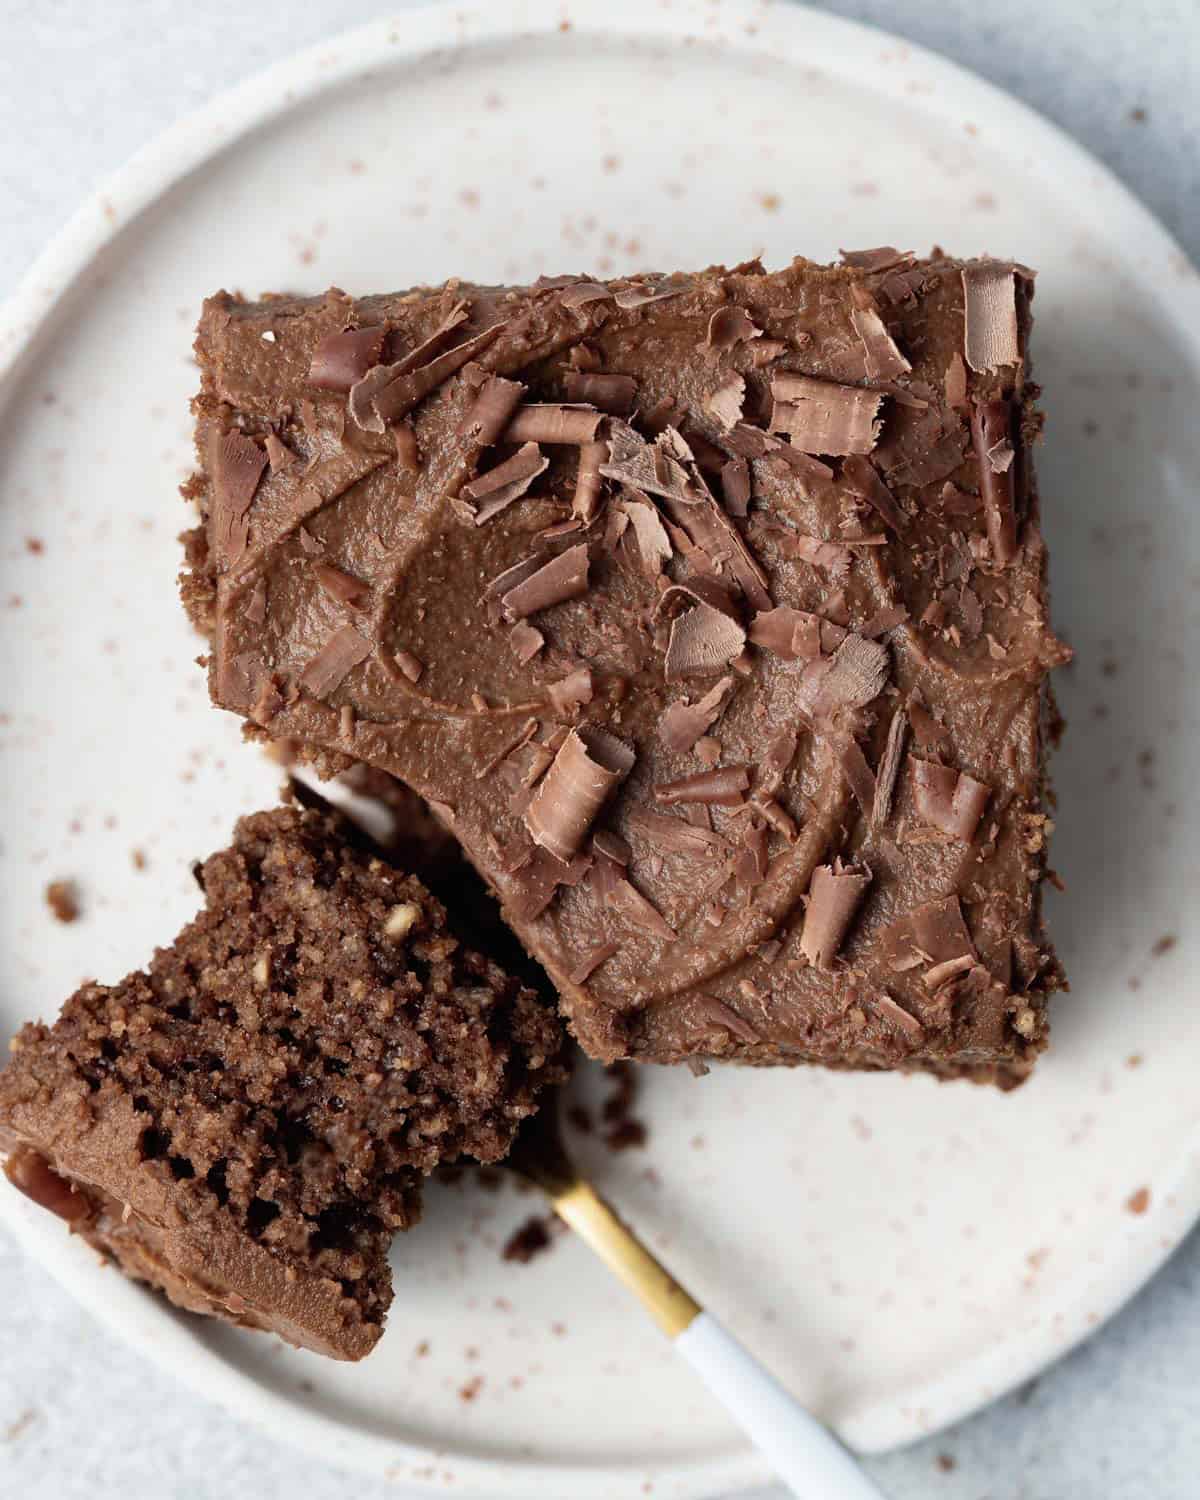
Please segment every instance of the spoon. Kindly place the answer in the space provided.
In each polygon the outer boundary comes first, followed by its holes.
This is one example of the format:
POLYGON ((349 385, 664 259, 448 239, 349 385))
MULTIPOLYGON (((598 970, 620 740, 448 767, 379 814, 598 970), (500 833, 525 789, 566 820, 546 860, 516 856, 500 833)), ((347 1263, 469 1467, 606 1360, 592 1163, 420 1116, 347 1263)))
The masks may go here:
POLYGON ((884 1500, 881 1493, 848 1450, 668 1272, 571 1162, 559 1134, 557 1097, 551 1097, 522 1125, 506 1163, 544 1193, 557 1214, 579 1235, 638 1298, 676 1348, 772 1466, 792 1494, 807 1500, 884 1500))

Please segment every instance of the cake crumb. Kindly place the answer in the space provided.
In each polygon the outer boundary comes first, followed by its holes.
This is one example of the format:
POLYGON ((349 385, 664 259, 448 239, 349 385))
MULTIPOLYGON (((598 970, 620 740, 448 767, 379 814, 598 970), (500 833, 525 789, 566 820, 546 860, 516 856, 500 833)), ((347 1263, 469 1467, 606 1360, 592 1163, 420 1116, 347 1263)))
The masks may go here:
POLYGON ((32 1408, 27 1408, 14 1420, 5 1427, 3 1437, 4 1443, 11 1443, 17 1441, 29 1428, 37 1418, 37 1412, 32 1408))
POLYGON ((483 1386, 484 1380, 482 1376, 476 1375, 464 1383, 459 1389, 459 1397, 465 1404, 475 1400, 483 1386))
POLYGON ((957 1467, 957 1461, 950 1453, 942 1452, 937 1455, 935 1460, 936 1466, 941 1473, 952 1473, 957 1467))
POLYGON ((145 851, 140 848, 134 848, 131 853, 131 858, 134 869, 140 872, 145 871, 148 867, 149 861, 145 851))
POLYGON ((1176 935, 1168 933, 1159 937, 1152 946, 1150 954, 1154 957, 1160 957, 1170 951, 1177 945, 1178 939, 1176 935))
POLYGON ((1128 1212, 1134 1215, 1144 1215, 1149 1207, 1151 1199, 1150 1189, 1144 1186, 1133 1192, 1127 1200, 1125 1206, 1128 1212))
POLYGON ((71 880, 57 880, 49 883, 45 890, 45 899, 55 919, 62 923, 72 923, 80 917, 80 908, 76 886, 71 880))
POLYGON ((526 1265, 537 1255, 549 1249, 552 1244, 552 1230, 556 1220, 551 1216, 530 1216, 506 1241, 502 1250, 502 1259, 526 1265))
POLYGON ((632 1112, 637 1095, 639 1080, 633 1065, 626 1061, 618 1061, 608 1066, 605 1071, 615 1084, 613 1090, 604 1101, 601 1113, 607 1128, 604 1135, 605 1144, 613 1151, 617 1151, 644 1146, 648 1137, 647 1127, 632 1112))

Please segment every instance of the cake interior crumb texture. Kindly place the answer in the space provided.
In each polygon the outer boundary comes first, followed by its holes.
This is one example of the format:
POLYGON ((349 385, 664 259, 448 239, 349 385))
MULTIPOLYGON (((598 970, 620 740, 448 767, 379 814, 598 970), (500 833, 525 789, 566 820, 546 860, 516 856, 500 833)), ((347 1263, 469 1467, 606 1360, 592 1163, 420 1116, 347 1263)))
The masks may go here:
POLYGON ((0 1080, 0 1141, 12 1181, 133 1276, 161 1288, 179 1306, 277 1332, 290 1341, 339 1358, 360 1359, 377 1342, 392 1292, 387 1253, 392 1236, 417 1222, 423 1175, 459 1155, 498 1161, 545 1083, 561 1079, 559 1023, 538 996, 451 936, 442 907, 420 883, 359 846, 337 818, 313 809, 288 806, 240 820, 232 845, 199 868, 206 908, 147 968, 112 986, 86 984, 68 1000, 54 1026, 25 1025, 0 1080))
POLYGON ((876 248, 824 267, 801 259, 774 273, 757 264, 603 282, 572 274, 509 289, 457 283, 390 295, 209 299, 198 327, 197 474, 184 489, 200 516, 188 539, 183 601, 210 643, 210 693, 258 738, 289 741, 325 775, 360 761, 398 777, 425 798, 499 897, 505 920, 553 979, 573 1033, 595 1058, 904 1069, 1013 1084, 1025 1077, 1048 1036, 1047 998, 1064 980, 1041 919, 1050 819, 1045 756, 1060 728, 1048 674, 1071 654, 1052 633, 1032 451, 1042 429, 1030 357, 1034 273, 1019 265, 876 248))

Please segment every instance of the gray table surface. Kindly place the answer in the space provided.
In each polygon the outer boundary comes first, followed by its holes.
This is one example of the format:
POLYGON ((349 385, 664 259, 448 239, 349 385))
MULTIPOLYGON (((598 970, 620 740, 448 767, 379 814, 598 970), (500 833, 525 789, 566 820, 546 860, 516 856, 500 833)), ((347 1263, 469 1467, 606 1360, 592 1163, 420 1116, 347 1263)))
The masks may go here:
MULTIPOLYGON (((403 6, 364 0, 257 0, 102 0, 3 0, 0 64, 0 296, 6 295, 75 205, 142 143, 229 84, 292 49, 403 6)), ((364 1483, 289 1451, 197 1399, 115 1343, 0 1230, 0 1495, 60 1499, 225 1500, 230 1496, 395 1499, 396 1487, 364 1483)), ((1200 1492, 1200 1236, 1193 1233, 1147 1290, 1090 1342, 1017 1393, 947 1433, 869 1465, 894 1500, 1185 1500, 1200 1492)), ((1195 260, 1200 260, 1200 15, 1194 0, 1015 0, 987 9, 974 0, 830 0, 823 8, 889 28, 956 59, 1034 105, 1105 160, 1157 213, 1195 260)))

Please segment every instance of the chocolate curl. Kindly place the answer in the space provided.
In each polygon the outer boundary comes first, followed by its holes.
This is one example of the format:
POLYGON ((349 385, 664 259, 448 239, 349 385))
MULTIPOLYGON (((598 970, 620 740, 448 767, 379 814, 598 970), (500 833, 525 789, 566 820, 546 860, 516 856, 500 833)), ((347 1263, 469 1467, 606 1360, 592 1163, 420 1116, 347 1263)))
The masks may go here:
POLYGON ((878 831, 884 828, 890 816, 894 800, 894 793, 902 758, 907 728, 907 718, 903 707, 897 707, 893 714, 877 773, 875 797, 871 813, 871 825, 878 831))
POLYGON ((893 972, 904 972, 926 964, 939 965, 960 959, 965 954, 975 961, 975 951, 963 917, 958 896, 948 896, 922 905, 901 916, 880 933, 879 938, 882 953, 893 972))
POLYGON ((800 950, 815 968, 829 969, 873 878, 868 866, 845 865, 837 858, 832 865, 820 865, 812 873, 800 950))
POLYGON ((999 568, 1008 568, 1018 551, 1015 499, 1015 468, 1010 455, 1008 461, 993 456, 1005 454, 1004 444, 1012 445, 1013 407, 1006 399, 972 403, 970 426, 978 467, 989 542, 993 559, 999 568))
POLYGON ((778 607, 769 611, 757 613, 752 620, 749 631, 749 642, 762 648, 770 650, 790 661, 815 659, 821 655, 820 616, 787 607, 778 607))
POLYGON ((555 557, 526 576, 502 595, 501 602, 506 619, 512 622, 559 603, 581 596, 587 590, 589 562, 587 546, 580 544, 555 557))
POLYGON ((572 371, 564 377, 564 388, 569 402, 590 406, 610 415, 626 418, 632 414, 637 399, 637 385, 635 380, 627 375, 599 372, 572 371))
POLYGON ((1015 273, 1011 265, 994 262, 979 262, 964 267, 961 273, 964 293, 964 352, 970 368, 981 373, 1021 362, 1015 295, 1015 273))
POLYGON ((585 835, 608 796, 632 770, 636 752, 613 736, 596 729, 570 730, 524 815, 525 825, 535 842, 565 864, 579 851, 585 835))
POLYGON ((461 488, 460 496, 470 503, 482 502, 474 518, 476 526, 484 524, 525 494, 534 480, 548 468, 549 460, 543 457, 537 444, 531 442, 524 445, 512 456, 461 488))
POLYGON ((911 365, 898 348, 880 317, 875 300, 865 287, 855 283, 850 290, 855 304, 850 313, 851 323, 862 344, 867 377, 877 380, 892 380, 911 371, 911 365))
POLYGON ((725 806, 740 806, 750 785, 749 769, 744 765, 731 765, 704 771, 653 787, 655 799, 666 805, 687 804, 709 804, 725 806))
POLYGON ((725 352, 736 346, 739 342, 760 338, 762 333, 742 307, 734 305, 729 305, 717 309, 710 318, 707 329, 706 346, 719 352, 725 352))
POLYGON ((870 453, 875 446, 879 435, 878 410, 883 397, 881 392, 787 373, 776 375, 770 384, 775 399, 770 425, 772 432, 786 432, 803 453, 839 456, 870 453))
POLYGON ((577 446, 595 441, 605 416, 594 408, 555 403, 531 403, 519 408, 510 422, 503 439, 507 443, 531 442, 577 446))
POLYGON ((331 391, 346 393, 380 360, 387 329, 381 326, 348 330, 325 336, 317 345, 312 356, 308 378, 309 384, 331 391))
POLYGON ((926 823, 968 843, 973 838, 991 793, 991 788, 968 775, 941 764, 910 757, 913 773, 914 796, 917 812, 926 823))

